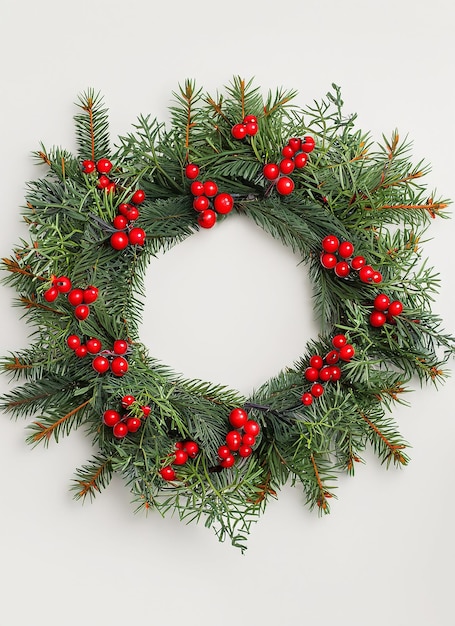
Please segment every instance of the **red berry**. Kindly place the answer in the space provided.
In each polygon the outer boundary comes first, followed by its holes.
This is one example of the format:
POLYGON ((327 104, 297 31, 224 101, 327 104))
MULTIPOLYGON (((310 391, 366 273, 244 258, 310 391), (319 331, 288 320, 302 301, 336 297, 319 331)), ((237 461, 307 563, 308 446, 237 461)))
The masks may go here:
POLYGON ((294 161, 295 167, 300 169, 306 166, 306 165, 308 161, 308 155, 304 152, 300 152, 294 156, 294 161))
POLYGON ((372 282, 378 284, 381 282, 382 282, 382 274, 378 271, 374 271, 372 275, 371 280, 372 282))
POLYGON ((354 247, 352 243, 348 241, 345 241, 341 243, 338 249, 338 254, 343 258, 348 258, 352 256, 354 249, 354 247))
POLYGON ((245 124, 252 123, 257 123, 257 117, 253 115, 246 115, 243 120, 244 125, 245 124))
POLYGON ((121 203, 118 207, 118 213, 124 216, 128 219, 128 215, 132 207, 132 205, 127 203, 121 203))
POLYGON ((290 159, 294 156, 295 152, 295 150, 288 144, 283 147, 281 151, 282 156, 286 158, 286 159, 290 159))
POLYGON ((227 468, 232 467, 235 463, 235 458, 233 455, 229 455, 229 456, 225 458, 220 462, 220 466, 224 468, 227 468))
POLYGON ((84 291, 83 300, 85 304, 90 304, 96 301, 99 292, 97 287, 91 285, 84 289, 84 291))
POLYGON ((110 172, 112 168, 112 164, 109 159, 103 158, 98 161, 96 165, 96 169, 102 174, 106 174, 110 172))
POLYGON ((113 193, 115 191, 116 187, 116 186, 115 182, 111 181, 109 181, 109 183, 104 187, 105 191, 109 193, 113 193))
POLYGON ((126 359, 120 356, 116 356, 112 361, 110 365, 111 371, 117 376, 122 376, 127 373, 128 369, 128 363, 126 359))
POLYGON ((288 158, 286 158, 280 161, 279 168, 281 173, 286 175, 291 173, 295 169, 295 165, 293 160, 288 158))
POLYGON ((265 178, 272 181, 277 179, 280 171, 278 165, 274 163, 269 163, 263 166, 263 174, 265 178))
POLYGON ((314 382, 318 380, 319 374, 319 369, 318 369, 314 367, 307 367, 304 373, 305 378, 310 382, 314 382))
POLYGON ((235 408, 230 412, 229 417, 229 423, 235 428, 242 428, 248 419, 248 415, 246 411, 240 408, 235 408))
POLYGON ((320 259, 320 261, 323 267, 327 269, 334 269, 338 262, 337 256, 333 254, 328 252, 321 254, 320 259))
POLYGON ((326 382, 330 380, 332 375, 332 373, 331 366, 325 366, 319 370, 319 378, 322 382, 326 382))
POLYGON ((277 192, 281 195, 287 195, 291 194, 294 189, 295 185, 292 179, 286 176, 282 176, 284 177, 279 178, 276 185, 277 192))
POLYGON ((338 362, 339 360, 339 354, 337 350, 331 350, 325 357, 325 363, 328 365, 332 365, 338 362))
POLYGON ((245 458, 250 457, 253 451, 251 447, 246 445, 244 445, 242 444, 239 449, 238 452, 239 456, 245 458))
POLYGON ((144 202, 146 196, 144 191, 140 189, 137 189, 133 194, 131 198, 131 202, 135 204, 140 204, 144 202))
POLYGON ((258 423, 253 420, 249 420, 245 423, 244 428, 244 433, 252 435, 256 437, 259 433, 260 431, 260 427, 258 423))
POLYGON ((206 229, 210 228, 214 226, 216 222, 216 212, 210 209, 207 209, 199 214, 197 219, 199 226, 206 229))
POLYGON ((114 219, 112 223, 115 229, 120 230, 124 229, 127 225, 128 223, 128 219, 123 215, 117 215, 114 219))
POLYGON ((354 356, 355 352, 353 346, 349 344, 344 345, 341 349, 340 347, 339 355, 341 360, 345 361, 349 361, 354 356))
POLYGON ((68 294, 68 301, 72 306, 76 306, 84 302, 84 291, 81 289, 72 289, 68 294))
POLYGON ((95 371, 101 374, 107 372, 109 368, 109 361, 106 357, 99 355, 93 359, 92 366, 95 371))
POLYGON ((110 427, 112 427, 119 422, 120 422, 121 418, 120 414, 117 411, 109 409, 104 412, 103 417, 104 424, 110 427))
POLYGON ((141 228, 136 227, 132 229, 131 229, 128 235, 129 244, 143 246, 145 242, 146 236, 146 235, 145 231, 141 228))
POLYGON ((133 433, 138 431, 141 426, 141 420, 135 417, 131 417, 126 420, 126 424, 128 431, 133 433))
POLYGON ((181 441, 177 441, 179 442, 176 442, 174 447, 175 447, 176 450, 183 450, 184 448, 184 443, 181 441))
POLYGON ((112 234, 110 238, 110 244, 114 249, 119 251, 125 249, 128 245, 129 241, 128 236, 124 231, 119 231, 112 234))
POLYGON ((119 422, 113 426, 113 435, 118 438, 124 438, 128 433, 128 428, 125 422, 119 422))
POLYGON ((231 452, 230 448, 226 445, 225 445, 218 447, 218 455, 220 459, 225 459, 231 456, 231 452))
POLYGON ((176 474, 174 470, 171 466, 167 466, 163 468, 159 471, 159 472, 162 478, 166 481, 172 481, 176 478, 176 474))
POLYGON ((70 335, 67 339, 66 341, 67 345, 70 349, 74 350, 80 346, 81 344, 80 338, 76 335, 70 335))
POLYGON ((351 268, 357 271, 361 269, 365 264, 366 263, 366 259, 362 256, 356 256, 350 261, 351 268))
POLYGON ((226 438, 226 443, 228 447, 231 451, 237 451, 239 448, 242 442, 242 437, 238 430, 232 430, 227 433, 226 438))
POLYGON ((105 175, 101 175, 98 180, 97 187, 97 188, 102 189, 106 189, 110 183, 111 182, 109 178, 105 175))
POLYGON ((248 434, 244 434, 242 437, 242 444, 244 444, 250 446, 254 446, 255 442, 256 442, 256 438, 254 435, 248 434))
POLYGON ((68 277, 64 276, 60 276, 60 277, 55 278, 53 282, 53 286, 55 286, 59 292, 60 293, 68 293, 71 289, 72 285, 70 280, 68 277))
POLYGON ((400 301, 396 300, 391 302, 388 308, 388 314, 391 316, 396 316, 401 314, 403 310, 403 305, 400 301))
POLYGON ((248 122, 246 125, 246 134, 250 136, 252 136, 256 135, 259 129, 258 124, 255 122, 248 122))
POLYGON ((371 326, 376 327, 382 327, 386 322, 386 314, 381 311, 374 310, 370 315, 369 319, 371 326))
POLYGON ((204 192, 204 184, 200 181, 195 181, 190 185, 190 190, 193 196, 199 196, 203 194, 204 192))
POLYGON ((113 349, 114 353, 118 355, 122 355, 126 353, 128 348, 128 342, 125 340, 115 340, 113 345, 113 349))
POLYGON ((214 208, 217 213, 222 214, 227 214, 232 210, 234 203, 233 197, 228 193, 219 193, 214 199, 214 208))
POLYGON ((240 140, 244 139, 246 137, 247 133, 246 125, 242 124, 237 124, 232 127, 231 131, 232 135, 235 139, 240 140))
POLYGON ((135 401, 135 397, 131 395, 126 395, 122 397, 121 402, 122 406, 125 408, 126 408, 132 405, 135 401))
POLYGON ((218 192, 218 188, 217 184, 213 181, 209 180, 204 183, 204 194, 208 197, 214 197, 218 192))
POLYGON ((88 306, 84 304, 80 304, 75 307, 74 312, 76 318, 81 321, 85 320, 88 316, 90 312, 90 310, 88 306))
POLYGON ((90 354, 96 354, 101 351, 101 347, 102 345, 100 340, 96 338, 92 338, 88 340, 87 340, 86 344, 87 350, 90 354))
POLYGON ((301 149, 301 139, 299 138, 292 138, 288 140, 288 145, 296 152, 301 149))
POLYGON ((79 347, 75 348, 74 352, 77 357, 80 358, 84 358, 87 354, 88 353, 87 348, 85 344, 81 344, 79 347))
POLYGON ((324 388, 321 384, 317 383, 314 383, 311 388, 311 395, 314 397, 320 397, 324 392, 324 388))
POLYGON ((340 379, 341 375, 341 370, 339 366, 333 365, 331 367, 330 365, 331 373, 331 379, 332 381, 336 381, 340 379))
POLYGON ((347 277, 349 275, 350 269, 349 264, 345 261, 338 261, 335 266, 334 271, 337 276, 341 278, 347 277))
POLYGON ((82 168, 84 173, 88 174, 94 172, 96 168, 96 165, 94 161, 90 160, 84 160, 82 163, 82 168))
POLYGON ((312 151, 314 149, 315 145, 315 141, 313 137, 309 136, 305 136, 302 142, 301 148, 304 152, 308 153, 312 151))
POLYGON ((311 357, 309 362, 311 367, 314 368, 319 369, 321 368, 323 364, 323 360, 321 356, 317 355, 315 355, 311 357))
POLYGON ((373 304, 374 308, 379 311, 386 311, 389 306, 390 302, 390 300, 388 296, 384 294, 378 294, 375 298, 373 304))
POLYGON ((333 235, 328 235, 322 239, 322 247, 324 251, 329 253, 333 253, 337 251, 339 246, 339 241, 337 237, 333 235))
POLYGON ((310 393, 307 392, 302 395, 301 400, 304 405, 307 406, 311 405, 313 401, 313 397, 311 393, 310 393))
POLYGON ((210 205, 209 199, 204 195, 199 195, 201 196, 196 196, 193 201, 193 208, 197 211, 204 211, 208 209, 210 205))
POLYGON ((59 290, 55 287, 52 286, 43 293, 43 297, 47 302, 51 302, 55 301, 59 294, 59 290))
POLYGON ((183 448, 187 453, 189 457, 193 459, 196 457, 199 452, 199 447, 197 443, 193 441, 186 441, 183 448))
POLYGON ((332 339, 332 345, 336 348, 340 348, 346 345, 347 341, 347 340, 346 336, 342 334, 337 334, 339 335, 335 335, 332 339))
POLYGON ((128 205, 129 208, 125 215, 126 219, 131 222, 132 221, 136 220, 139 216, 140 215, 139 211, 136 206, 130 205, 128 205))
POLYGON ((369 265, 363 265, 365 266, 361 267, 358 274, 361 281, 365 283, 369 283, 372 282, 372 277, 374 273, 374 272, 373 268, 369 265))
POLYGON ((185 175, 188 179, 192 180, 196 178, 199 174, 200 169, 199 168, 196 164, 190 163, 186 165, 185 170, 185 175))
POLYGON ((151 407, 149 406, 141 406, 142 413, 144 418, 147 418, 149 415, 151 411, 151 407))
POLYGON ((188 455, 186 451, 183 449, 177 449, 174 454, 174 459, 172 463, 176 465, 182 465, 186 463, 188 459, 188 455))

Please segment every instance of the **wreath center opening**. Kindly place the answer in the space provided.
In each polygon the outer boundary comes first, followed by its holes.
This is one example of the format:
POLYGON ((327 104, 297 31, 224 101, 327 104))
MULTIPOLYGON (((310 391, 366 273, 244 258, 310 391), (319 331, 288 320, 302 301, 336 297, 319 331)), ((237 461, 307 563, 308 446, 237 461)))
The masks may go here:
POLYGON ((209 380, 235 388, 243 394, 248 394, 264 380, 297 360, 309 338, 318 334, 318 327, 313 309, 311 284, 306 269, 299 256, 284 246, 243 216, 231 215, 228 220, 209 231, 200 231, 150 262, 145 279, 146 298, 142 326, 140 331, 141 337, 153 356, 187 377, 209 380))

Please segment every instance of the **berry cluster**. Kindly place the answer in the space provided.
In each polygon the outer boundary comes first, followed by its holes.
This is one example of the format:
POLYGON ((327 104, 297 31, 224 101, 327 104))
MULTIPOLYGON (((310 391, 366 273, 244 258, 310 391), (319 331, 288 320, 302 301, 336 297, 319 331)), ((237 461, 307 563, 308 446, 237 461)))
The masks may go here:
POLYGON ((53 276, 51 278, 51 286, 44 292, 43 296, 45 300, 49 303, 55 301, 60 293, 67 293, 71 290, 72 286, 70 279, 66 276, 61 276, 57 277, 53 276))
POLYGON ((175 480, 176 476, 176 473, 172 465, 179 466, 183 465, 190 459, 194 459, 199 452, 199 446, 194 440, 187 440, 185 441, 180 441, 175 444, 175 450, 171 455, 173 458, 171 465, 166 465, 166 466, 161 469, 159 473, 164 480, 169 481, 175 480))
POLYGON ((128 369, 128 362, 124 356, 128 350, 128 341, 120 339, 114 341, 112 350, 102 350, 102 345, 100 340, 96 337, 92 337, 84 342, 76 335, 70 335, 66 342, 68 347, 72 350, 78 358, 83 358, 89 354, 95 356, 92 362, 92 367, 96 372, 101 374, 105 373, 109 370, 115 375, 120 377, 127 373, 128 369))
POLYGON ((188 179, 193 180, 190 187, 191 192, 193 196, 193 209, 198 212, 198 224, 203 228, 210 228, 215 225, 217 218, 217 214, 227 214, 232 210, 234 203, 233 197, 228 193, 218 193, 218 187, 216 183, 210 180, 203 182, 199 180, 195 180, 199 174, 199 167, 194 164, 188 164, 185 169, 185 173, 188 179))
POLYGON ((90 312, 89 304, 95 302, 98 296, 98 289, 91 285, 85 288, 72 288, 71 280, 66 276, 60 276, 58 277, 52 277, 52 286, 45 291, 43 295, 44 299, 48 302, 54 302, 60 293, 67 294, 67 299, 70 305, 74 307, 74 314, 77 319, 81 321, 86 319, 90 312))
POLYGON ((107 426, 113 428, 113 435, 119 439, 123 438, 129 433, 134 433, 138 431, 142 424, 142 419, 145 419, 149 415, 151 410, 149 406, 141 406, 141 417, 138 417, 130 412, 135 399, 133 395, 125 395, 121 401, 122 409, 126 409, 126 412, 119 413, 119 411, 111 409, 106 410, 103 415, 103 423, 107 426))
POLYGON ((140 214, 136 205, 141 204, 145 199, 145 194, 143 190, 139 189, 133 193, 129 203, 120 203, 117 209, 118 213, 114 219, 112 224, 116 231, 110 236, 110 244, 116 250, 124 250, 129 244, 143 246, 145 241, 146 235, 145 231, 141 228, 132 226, 132 223, 138 218, 140 214))
POLYGON ((323 267, 327 269, 333 269, 336 275, 341 278, 346 278, 350 273, 351 269, 357 271, 359 279, 365 283, 378 283, 382 282, 382 276, 380 272, 376 270, 371 266, 366 264, 366 259, 362 256, 353 256, 354 250, 354 246, 351 242, 347 241, 340 242, 336 235, 330 234, 323 238, 322 243, 322 252, 320 256, 320 261, 323 267))
POLYGON ((308 154, 315 148, 315 142, 312 136, 306 136, 302 139, 298 138, 291 138, 281 151, 283 158, 278 164, 274 163, 268 163, 263 166, 263 174, 266 179, 274 182, 277 192, 281 195, 287 195, 291 194, 295 186, 294 181, 289 176, 294 170, 304 168, 308 161, 308 154))
MULTIPOLYGON (((132 223, 139 217, 139 212, 136 205, 142 204, 145 199, 145 192, 141 189, 137 189, 132 195, 129 203, 121 203, 118 207, 118 213, 113 221, 113 225, 116 230, 111 236, 110 241, 112 247, 116 250, 124 250, 129 244, 143 246, 145 241, 146 234, 144 230, 136 227, 132 227, 132 223)), ((108 178, 107 174, 112 170, 113 166, 110 160, 105 157, 96 162, 89 160, 82 161, 82 171, 86 174, 91 174, 96 171, 99 174, 97 187, 112 193, 116 190, 116 183, 108 178)))
POLYGON ((242 123, 235 124, 232 128, 231 131, 232 136, 236 139, 241 140, 248 136, 252 136, 256 135, 259 129, 257 120, 256 116, 252 115, 248 115, 244 117, 244 118, 242 123))
POLYGON ((324 392, 324 387, 322 383, 326 383, 330 381, 338 381, 341 377, 341 368, 337 364, 339 361, 348 362, 352 359, 355 353, 353 346, 347 343, 346 335, 340 334, 332 337, 332 344, 333 348, 324 358, 319 355, 314 355, 309 359, 309 364, 304 373, 305 378, 308 382, 312 383, 310 391, 303 393, 301 400, 304 405, 308 406, 312 404, 314 398, 320 397, 324 392))
POLYGON ((227 468, 232 467, 235 463, 236 458, 234 453, 238 453, 240 457, 244 458, 248 457, 252 454, 256 439, 260 431, 260 426, 256 421, 248 419, 248 415, 244 409, 236 408, 229 413, 229 423, 234 429, 228 432, 225 439, 226 443, 218 448, 218 455, 220 459, 219 465, 223 468, 227 468))
POLYGON ((86 174, 90 174, 95 172, 99 173, 97 186, 99 189, 103 189, 107 192, 114 192, 117 184, 106 175, 112 170, 113 166, 110 160, 106 158, 102 158, 95 163, 93 160, 84 160, 82 163, 82 171, 86 174))
POLYGON ((403 305, 400 300, 391 301, 387 295, 381 293, 377 295, 373 303, 374 309, 370 315, 370 324, 374 327, 382 327, 387 322, 394 324, 395 322, 395 316, 400 315, 403 310, 403 305))

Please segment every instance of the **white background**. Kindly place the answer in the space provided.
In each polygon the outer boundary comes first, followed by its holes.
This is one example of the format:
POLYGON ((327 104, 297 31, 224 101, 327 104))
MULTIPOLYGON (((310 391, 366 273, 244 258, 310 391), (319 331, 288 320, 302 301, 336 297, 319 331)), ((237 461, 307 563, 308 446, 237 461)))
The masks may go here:
MULTIPOLYGON (((72 472, 92 454, 89 444, 79 433, 47 449, 26 447, 24 422, 0 421, 0 479, 2 498, 0 525, 0 623, 9 626, 48 626, 148 624, 228 625, 265 624, 377 625, 387 623, 448 626, 455 623, 453 604, 454 387, 452 379, 438 392, 431 385, 408 396, 412 406, 395 412, 404 436, 413 444, 409 468, 386 471, 370 453, 354 478, 342 478, 330 517, 307 512, 300 489, 285 488, 253 530, 245 556, 201 526, 186 526, 175 519, 134 516, 128 492, 118 479, 91 505, 74 502, 68 490, 72 472)), ((389 136, 395 127, 414 139, 415 160, 425 159, 433 165, 429 186, 454 199, 454 12, 451 0, 416 1, 290 0, 283 2, 137 1, 79 2, 3 0, 0 39, 1 76, 0 157, 2 199, 1 256, 7 256, 26 231, 19 218, 26 182, 43 174, 29 156, 40 144, 74 147, 72 119, 77 94, 91 86, 103 93, 111 112, 112 138, 129 130, 139 112, 165 118, 172 91, 188 77, 212 92, 229 82, 234 74, 255 79, 262 89, 298 88, 300 105, 324 96, 333 81, 342 86, 347 112, 359 112, 359 125, 379 140, 382 132, 389 136)), ((221 228, 199 234, 150 266, 143 337, 153 353, 186 374, 228 384, 246 393, 298 356, 305 341, 316 333, 308 282, 292 253, 243 220, 233 217, 221 228)), ((444 316, 446 330, 454 333, 453 221, 434 220, 425 251, 440 273, 442 288, 433 308, 444 316)), ((3 285, 0 354, 28 345, 28 331, 11 304, 14 293, 3 285)), ((1 392, 8 390, 8 379, 1 377, 1 392)))

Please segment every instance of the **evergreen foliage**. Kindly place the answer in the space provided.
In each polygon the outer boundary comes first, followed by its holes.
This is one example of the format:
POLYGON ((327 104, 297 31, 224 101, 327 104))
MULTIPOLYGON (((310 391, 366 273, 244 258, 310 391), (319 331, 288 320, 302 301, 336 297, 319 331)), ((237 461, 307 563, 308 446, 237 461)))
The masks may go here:
POLYGON ((92 459, 78 469, 72 486, 76 499, 92 498, 107 486, 115 471, 125 478, 138 508, 177 513, 185 522, 201 521, 243 550, 252 524, 286 481, 301 483, 308 505, 326 513, 340 472, 351 473, 369 443, 384 464, 406 465, 406 444, 391 415, 416 376, 422 382, 442 383, 454 348, 454 338, 443 331, 441 319, 430 308, 439 284, 437 272, 422 255, 422 239, 433 218, 446 216, 447 199, 430 196, 423 181, 428 165, 412 163, 409 141, 401 141, 397 132, 376 147, 368 134, 356 128, 356 115, 345 116, 339 87, 334 85, 325 98, 304 108, 295 105, 296 92, 279 90, 264 97, 253 82, 236 78, 214 97, 187 80, 174 95, 170 127, 142 114, 129 132, 111 145, 107 111, 100 95, 90 90, 81 95, 75 120, 78 155, 59 149, 41 147, 35 157, 48 169, 43 177, 29 183, 23 215, 29 226, 30 241, 22 241, 4 261, 5 281, 19 294, 15 302, 32 329, 31 347, 5 356, 0 365, 16 384, 1 400, 1 408, 13 417, 31 417, 28 442, 47 444, 82 426, 98 448, 92 459), (152 358, 138 335, 144 297, 144 274, 151 256, 177 244, 198 229, 185 169, 187 162, 198 163, 204 180, 212 179, 235 199, 234 208, 300 255, 314 286, 314 304, 321 330, 299 359, 244 399, 237 391, 197 380, 188 380, 152 358), (331 337, 343 332, 355 348, 355 357, 343 366, 342 377, 308 407, 300 399, 309 386, 304 374, 311 356, 331 351, 331 337), (384 275, 380 288, 360 282, 354 275, 341 280, 320 264, 321 240, 330 233, 350 242, 384 275), (295 191, 287 197, 279 196, 262 173, 263 164, 279 160, 281 149, 290 137, 313 136, 317 144, 306 167, 293 172, 295 191), (89 360, 75 358, 65 341, 71 335, 99 338, 105 347, 121 337, 129 342, 128 373, 122 377, 94 372, 89 360), (253 455, 223 470, 216 454, 229 428, 227 418, 231 408, 243 406, 262 428, 253 455), (136 223, 148 234, 144 245, 115 250, 109 243, 118 204, 127 200, 139 185, 147 194, 136 223), (97 285, 99 296, 86 320, 78 321, 64 296, 49 304, 42 296, 54 278, 66 274, 75 286, 97 285), (106 409, 118 409, 125 393, 136 397, 132 413, 147 405, 152 410, 139 431, 118 440, 101 419, 106 409), (177 440, 195 440, 201 449, 196 458, 178 469, 178 480, 165 483, 158 472, 170 461, 177 440), (374 295, 383 291, 405 307, 394 323, 376 329, 368 323, 374 295), (109 157, 114 165, 115 194, 97 188, 97 175, 82 172, 81 162, 109 157), (258 116, 259 133, 242 141, 235 140, 230 129, 247 114, 258 116))

